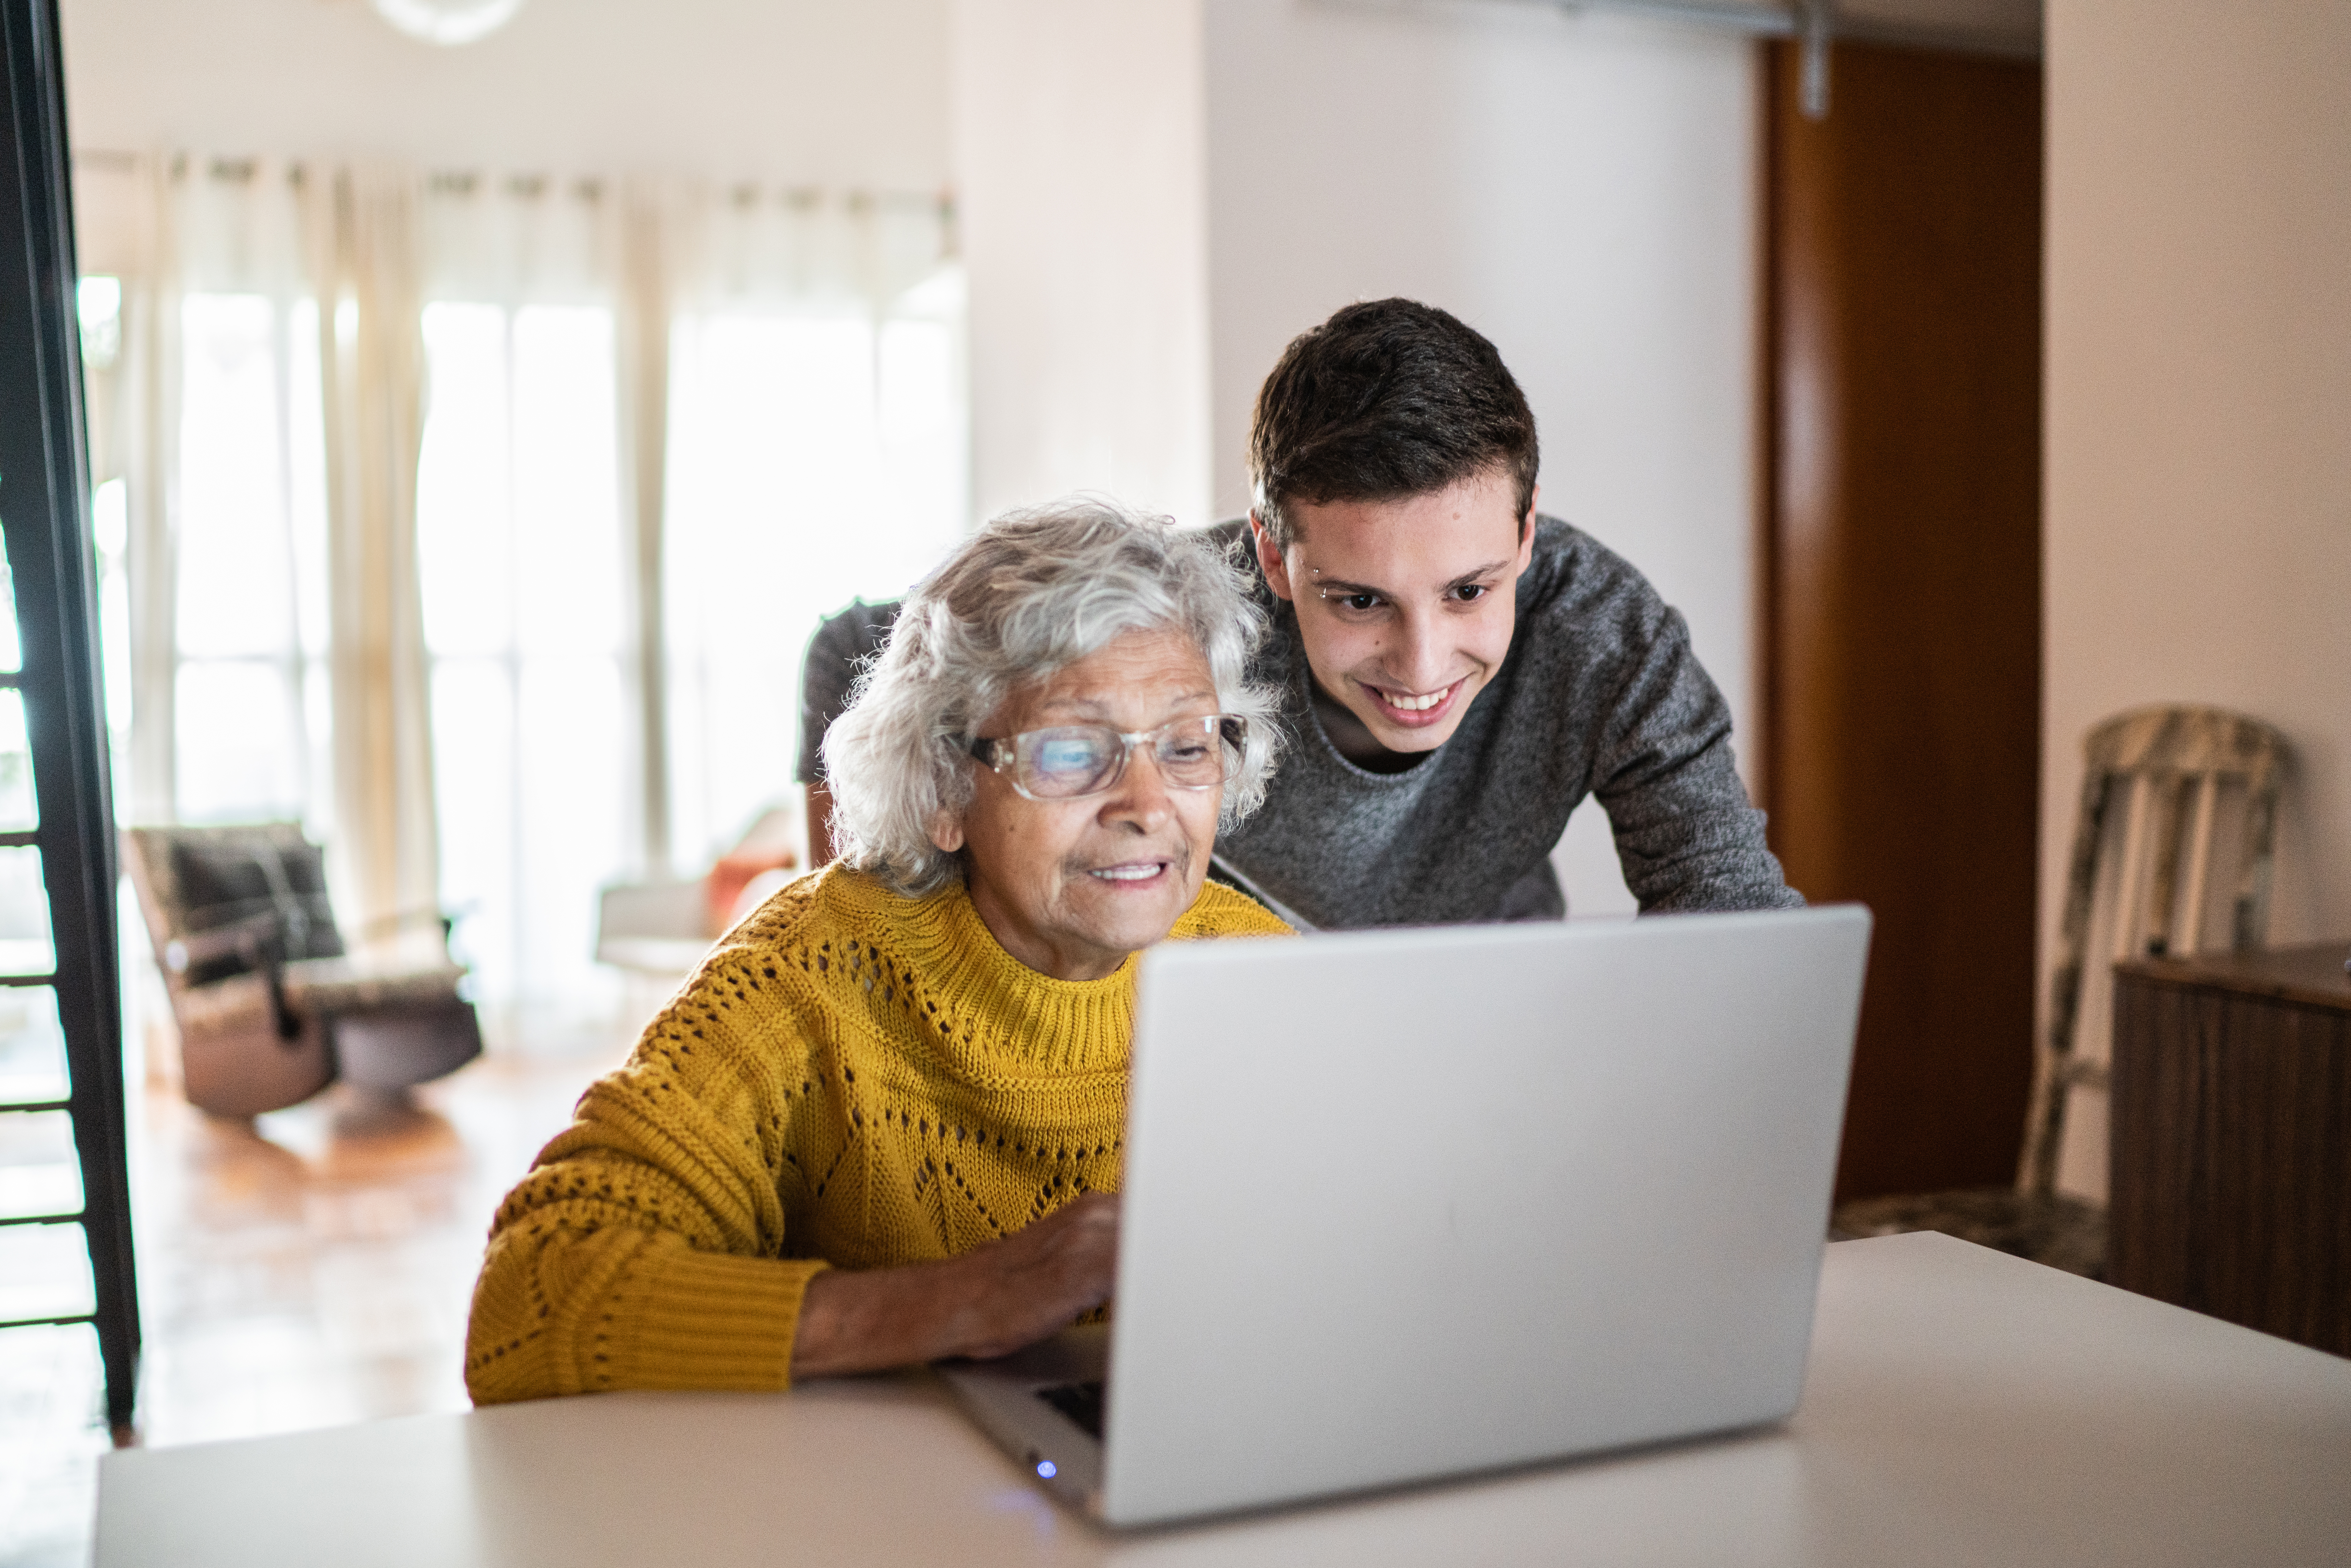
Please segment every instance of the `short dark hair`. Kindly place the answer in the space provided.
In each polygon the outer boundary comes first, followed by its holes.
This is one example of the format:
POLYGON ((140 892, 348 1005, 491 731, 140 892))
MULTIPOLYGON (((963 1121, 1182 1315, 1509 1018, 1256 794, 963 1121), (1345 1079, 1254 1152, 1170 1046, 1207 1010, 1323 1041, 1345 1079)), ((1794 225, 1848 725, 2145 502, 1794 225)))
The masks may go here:
POLYGON ((1513 479, 1521 527, 1532 504, 1539 458, 1536 425, 1524 395, 1490 341, 1454 316, 1439 308, 1400 298, 1349 305, 1290 342, 1259 390, 1252 423, 1249 458, 1256 514, 1279 548, 1293 543, 1296 528, 1285 511, 1288 503, 1392 499, 1426 494, 1497 469, 1513 479))

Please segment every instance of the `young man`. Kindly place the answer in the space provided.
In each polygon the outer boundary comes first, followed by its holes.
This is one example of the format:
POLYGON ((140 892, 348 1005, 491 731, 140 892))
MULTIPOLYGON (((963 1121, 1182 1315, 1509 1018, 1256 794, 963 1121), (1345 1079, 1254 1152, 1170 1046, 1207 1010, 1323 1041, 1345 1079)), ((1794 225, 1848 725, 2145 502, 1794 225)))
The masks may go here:
MULTIPOLYGON (((1219 841, 1216 872, 1302 926, 1341 927, 1559 917, 1565 904, 1548 856, 1575 806, 1593 794, 1608 812, 1625 880, 1646 913, 1797 905, 1732 766, 1729 707, 1691 652, 1685 622, 1630 565, 1572 526, 1535 512, 1538 440, 1526 399, 1489 341, 1445 311, 1403 299, 1349 306, 1291 342, 1260 390, 1251 433, 1252 515, 1215 529, 1234 551, 1253 554, 1273 625, 1251 676, 1281 688, 1290 744, 1258 814, 1219 841)), ((810 645, 804 691, 802 781, 817 784, 815 740, 844 703, 856 662, 884 641, 895 606, 858 606, 825 623, 810 645)), ((812 829, 826 808, 820 789, 810 790, 812 829)))

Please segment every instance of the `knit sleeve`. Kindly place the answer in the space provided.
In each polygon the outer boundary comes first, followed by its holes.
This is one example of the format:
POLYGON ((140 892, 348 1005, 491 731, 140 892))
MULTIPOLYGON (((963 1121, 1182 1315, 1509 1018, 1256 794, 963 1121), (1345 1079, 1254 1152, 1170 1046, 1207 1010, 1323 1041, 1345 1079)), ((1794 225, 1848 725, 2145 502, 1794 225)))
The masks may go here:
POLYGON ((724 951, 648 1029, 628 1064, 588 1090, 570 1126, 549 1144, 496 1213, 468 1325, 465 1380, 477 1405, 620 1388, 778 1389, 786 1386, 802 1293, 823 1262, 782 1258, 784 1218, 777 1176, 794 1124, 788 1094, 799 1042, 746 1040, 733 1024, 746 1010, 728 1004, 724 951))
POLYGON ((1608 815, 1625 881, 1646 913, 1791 907, 1804 901, 1785 884, 1780 864, 1766 845, 1763 814, 1750 804, 1734 765, 1729 706, 1695 656, 1682 616, 1663 605, 1645 585, 1641 636, 1627 639, 1625 678, 1606 716, 1595 758, 1593 790, 1608 815))

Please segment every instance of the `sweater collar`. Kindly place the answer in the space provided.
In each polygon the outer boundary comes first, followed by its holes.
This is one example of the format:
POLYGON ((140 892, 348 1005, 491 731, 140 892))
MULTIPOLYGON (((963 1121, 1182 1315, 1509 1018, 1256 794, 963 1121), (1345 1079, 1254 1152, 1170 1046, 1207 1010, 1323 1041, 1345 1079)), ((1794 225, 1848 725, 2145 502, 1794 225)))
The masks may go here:
POLYGON ((1095 981, 1063 981, 1031 969, 1007 952, 980 917, 960 880, 921 899, 907 899, 859 873, 836 877, 853 938, 862 938, 866 947, 849 961, 877 965, 878 988, 867 993, 881 1006, 911 1008, 917 1034, 961 1077, 987 1081, 1126 1071, 1134 1026, 1136 957, 1131 954, 1114 973, 1095 981))

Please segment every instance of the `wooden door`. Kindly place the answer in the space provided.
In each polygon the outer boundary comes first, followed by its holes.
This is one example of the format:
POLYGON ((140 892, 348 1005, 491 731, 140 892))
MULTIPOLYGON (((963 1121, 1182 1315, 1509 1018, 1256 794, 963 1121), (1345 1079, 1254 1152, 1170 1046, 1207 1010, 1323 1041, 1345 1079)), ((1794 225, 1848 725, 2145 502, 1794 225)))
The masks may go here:
POLYGON ((1764 788, 1772 842, 1793 884, 1814 902, 1863 900, 1878 920, 1838 1177, 1839 1199, 2012 1181, 2032 1064, 2036 811, 2039 785, 2042 70, 2036 63, 1842 43, 1833 50, 1830 112, 1817 121, 1801 112, 1796 48, 1776 44, 1767 53, 1765 238, 1764 788))

